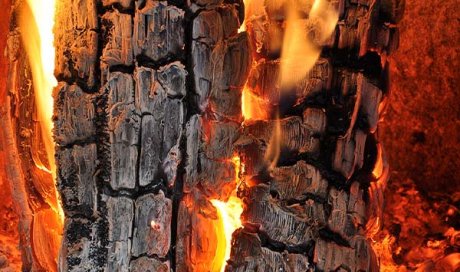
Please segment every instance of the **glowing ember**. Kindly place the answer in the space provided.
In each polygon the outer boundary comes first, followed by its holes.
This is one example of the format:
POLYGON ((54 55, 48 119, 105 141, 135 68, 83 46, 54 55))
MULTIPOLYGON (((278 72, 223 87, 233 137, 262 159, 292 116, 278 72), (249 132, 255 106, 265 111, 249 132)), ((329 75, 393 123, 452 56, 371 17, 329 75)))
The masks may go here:
POLYGON ((155 222, 155 220, 151 220, 150 225, 153 230, 159 231, 160 229, 160 225, 155 222))

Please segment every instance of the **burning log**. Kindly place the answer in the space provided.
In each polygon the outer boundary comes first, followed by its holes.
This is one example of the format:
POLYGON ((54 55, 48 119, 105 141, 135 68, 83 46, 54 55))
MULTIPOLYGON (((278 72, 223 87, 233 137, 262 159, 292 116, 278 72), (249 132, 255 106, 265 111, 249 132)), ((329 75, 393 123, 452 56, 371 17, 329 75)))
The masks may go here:
MULTIPOLYGON (((31 152, 33 158, 21 160, 21 169, 10 170, 21 185, 32 184, 33 192, 20 192, 17 197, 29 194, 27 200, 33 211, 22 216, 25 225, 23 247, 33 246, 33 254, 24 250, 24 267, 34 266, 63 271, 144 271, 149 268, 158 271, 288 271, 329 270, 376 271, 379 266, 366 230, 367 222, 378 222, 374 192, 368 188, 378 180, 371 174, 378 161, 376 131, 383 98, 386 94, 387 66, 385 56, 396 47, 398 32, 392 23, 398 16, 379 17, 393 10, 381 1, 317 1, 295 8, 287 2, 278 6, 274 1, 247 4, 246 18, 242 1, 196 0, 191 1, 117 0, 59 0, 56 5, 55 45, 57 86, 54 90, 54 133, 57 187, 65 216, 58 265, 57 254, 45 254, 43 244, 50 241, 54 251, 60 238, 46 231, 45 219, 57 216, 53 209, 60 202, 51 196, 52 176, 37 169, 35 159, 45 160, 40 140, 31 140, 34 147, 18 148, 21 153, 31 152), (296 43, 288 29, 295 25, 295 31, 310 48, 308 54, 297 48, 300 71, 292 70, 294 59, 285 57, 285 49, 296 43), (28 240, 31 234, 41 239, 28 240)), ((31 130, 30 99, 21 93, 18 122, 31 130)), ((20 91, 23 86, 15 80, 14 90, 20 91)), ((12 76, 25 76, 17 69, 12 76)))

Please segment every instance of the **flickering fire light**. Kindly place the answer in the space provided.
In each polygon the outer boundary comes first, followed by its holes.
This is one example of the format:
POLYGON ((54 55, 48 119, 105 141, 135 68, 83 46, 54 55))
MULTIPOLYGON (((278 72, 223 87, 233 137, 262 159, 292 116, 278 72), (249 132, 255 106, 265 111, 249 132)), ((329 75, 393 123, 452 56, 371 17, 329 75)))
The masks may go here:
POLYGON ((61 235, 64 217, 57 190, 54 185, 56 179, 55 146, 53 138, 53 120, 52 122, 54 100, 52 95, 53 89, 57 84, 57 80, 54 76, 55 58, 54 37, 53 29, 54 25, 55 4, 55 0, 34 1, 36 0, 27 0, 23 5, 19 19, 20 32, 24 47, 28 57, 33 79, 33 83, 38 122, 39 122, 43 145, 44 145, 47 157, 47 162, 42 162, 38 156, 32 156, 36 167, 51 174, 53 181, 43 185, 49 193, 46 197, 45 201, 50 205, 51 209, 37 214, 35 220, 44 225, 34 228, 35 235, 34 240, 48 251, 48 256, 37 256, 40 260, 41 264, 49 271, 56 271, 57 267, 57 255, 61 241, 61 235))
POLYGON ((230 259, 232 235, 235 230, 242 227, 241 215, 243 211, 243 202, 237 195, 238 186, 240 182, 239 178, 241 173, 241 159, 237 156, 233 156, 232 161, 235 168, 235 189, 231 194, 227 201, 215 199, 210 200, 210 201, 217 211, 218 217, 215 227, 216 234, 218 238, 216 251, 212 265, 211 272, 221 272, 225 271, 226 261, 230 259))
POLYGON ((241 199, 237 197, 232 195, 226 202, 214 199, 210 202, 217 208, 219 219, 219 223, 223 225, 218 227, 217 235, 222 238, 217 241, 217 247, 215 260, 217 261, 217 265, 214 267, 220 267, 220 270, 216 270, 221 272, 225 271, 226 261, 230 259, 231 247, 232 235, 234 231, 242 226, 242 222, 240 218, 243 211, 243 207, 241 199))
MULTIPOLYGON (((305 77, 319 57, 321 50, 306 34, 306 19, 300 18, 299 7, 296 2, 282 1, 287 7, 285 34, 282 43, 282 49, 279 81, 280 85, 280 97, 282 91, 290 89, 300 80, 305 77)), ((224 271, 226 260, 230 258, 232 233, 243 224, 240 219, 243 210, 242 201, 234 194, 225 202, 215 199, 210 201, 218 210, 219 220, 218 224, 222 224, 222 227, 216 227, 219 239, 213 268, 220 267, 220 271, 224 271)), ((338 19, 337 11, 331 9, 325 0, 315 0, 310 11, 310 20, 314 20, 320 29, 320 33, 318 42, 322 43, 332 34, 338 19)), ((242 114, 245 120, 270 120, 270 103, 252 92, 247 83, 242 94, 242 114)), ((278 113, 275 118, 275 129, 265 155, 265 159, 269 170, 276 166, 281 152, 282 130, 278 113)), ((262 3, 247 0, 244 4, 246 8, 245 19, 260 15, 262 3)), ((247 20, 239 28, 240 33, 248 28, 247 20)), ((276 40, 272 40, 272 46, 276 47, 276 40)), ((235 165, 239 164, 239 159, 236 159, 235 165)), ((239 175, 239 166, 237 170, 237 178, 239 175)))
POLYGON ((27 4, 30 11, 25 11, 24 9, 20 22, 22 38, 29 60, 33 76, 33 82, 39 120, 43 137, 43 141, 46 149, 48 160, 48 167, 40 162, 35 162, 39 168, 44 169, 49 172, 55 177, 54 143, 52 135, 53 124, 52 120, 53 110, 53 99, 52 94, 53 88, 57 85, 57 81, 54 75, 55 60, 54 37, 53 28, 54 24, 55 0, 38 1, 28 0, 27 4), (31 12, 31 17, 27 16, 29 12, 31 12))

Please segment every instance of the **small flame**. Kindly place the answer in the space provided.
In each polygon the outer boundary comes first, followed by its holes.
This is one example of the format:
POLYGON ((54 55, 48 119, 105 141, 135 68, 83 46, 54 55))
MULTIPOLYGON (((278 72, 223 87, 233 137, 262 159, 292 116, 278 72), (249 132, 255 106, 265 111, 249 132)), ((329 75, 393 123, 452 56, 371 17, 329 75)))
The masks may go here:
POLYGON ((232 235, 235 230, 242 227, 242 222, 240 218, 243 211, 243 203, 241 199, 236 196, 237 188, 239 184, 239 179, 241 171, 241 162, 239 156, 233 156, 232 161, 235 166, 235 171, 236 177, 235 184, 235 188, 227 201, 223 201, 216 199, 209 200, 217 211, 219 223, 215 224, 217 238, 217 246, 212 267, 210 271, 215 272, 225 272, 226 261, 230 259, 232 235))
POLYGON ((393 249, 395 242, 395 238, 388 234, 381 239, 377 241, 373 241, 371 245, 374 251, 377 255, 379 259, 380 271, 385 272, 402 271, 400 267, 394 263, 393 258, 393 252, 397 253, 402 249, 400 248, 393 249))
MULTIPOLYGON (((243 0, 243 2, 245 14, 244 19, 245 17, 245 21, 249 13, 249 1, 251 0, 243 0)), ((239 33, 246 31, 246 23, 247 22, 243 21, 240 26, 238 30, 238 34, 239 33)))
POLYGON ((282 132, 280 120, 277 113, 277 116, 275 120, 274 129, 273 133, 266 151, 265 153, 264 160, 267 162, 269 171, 270 170, 277 166, 276 165, 279 159, 281 151, 281 142, 282 132))
POLYGON ((295 86, 295 84, 304 78, 314 65, 321 53, 321 48, 307 36, 307 22, 313 23, 318 30, 314 33, 318 33, 317 42, 322 43, 328 39, 334 30, 338 20, 338 13, 329 7, 329 2, 325 0, 315 0, 310 11, 308 20, 300 18, 299 8, 294 1, 287 4, 287 13, 285 33, 283 43, 280 68, 280 79, 281 91, 285 91, 295 86))
POLYGON ((261 98, 256 95, 246 86, 242 93, 242 114, 245 120, 265 120, 269 119, 269 113, 268 111, 269 107, 269 103, 265 101, 261 98))
POLYGON ((216 255, 215 259, 218 263, 214 263, 214 267, 220 267, 220 270, 216 270, 221 272, 225 271, 226 261, 230 259, 231 247, 232 235, 235 230, 243 226, 240 217, 243 211, 243 206, 242 200, 235 196, 231 196, 226 202, 214 199, 210 201, 217 210, 221 225, 217 233, 218 237, 225 237, 225 239, 218 239, 217 246, 216 255))
POLYGON ((382 190, 385 190, 389 176, 389 166, 385 158, 385 155, 383 147, 381 143, 377 143, 377 153, 376 160, 372 173, 377 182, 378 185, 381 186, 382 190))

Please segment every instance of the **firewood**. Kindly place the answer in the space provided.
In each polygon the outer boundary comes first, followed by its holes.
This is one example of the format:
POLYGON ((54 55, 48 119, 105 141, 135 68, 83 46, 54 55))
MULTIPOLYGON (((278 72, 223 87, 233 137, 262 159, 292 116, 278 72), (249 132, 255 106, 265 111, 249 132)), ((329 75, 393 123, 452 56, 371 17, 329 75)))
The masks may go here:
MULTIPOLYGON (((368 238, 369 226, 379 229, 381 201, 374 201, 377 185, 372 170, 377 159, 377 130, 382 104, 386 96, 386 56, 397 47, 398 31, 394 23, 399 20, 402 4, 397 1, 356 1, 333 0, 328 3, 338 11, 339 21, 330 38, 319 40, 318 31, 312 24, 306 24, 305 35, 312 38, 314 45, 324 49, 313 67, 291 90, 282 89, 279 80, 281 42, 284 30, 285 10, 274 1, 261 1, 259 15, 243 18, 243 0, 224 0, 157 1, 153 0, 60 0, 57 4, 55 33, 57 86, 54 92, 54 139, 56 144, 57 182, 65 217, 59 261, 38 245, 47 242, 53 247, 52 228, 47 229, 45 220, 57 202, 45 185, 52 184, 52 177, 34 164, 43 158, 43 148, 32 115, 35 106, 25 89, 30 69, 18 55, 24 50, 17 45, 16 59, 10 58, 13 69, 10 103, 6 117, 0 119, 6 126, 11 161, 20 162, 9 171, 18 207, 25 207, 21 219, 21 240, 26 268, 40 269, 57 264, 59 271, 221 271, 221 267, 215 267, 216 248, 221 243, 219 213, 212 200, 225 201, 237 196, 243 203, 242 226, 233 233, 230 257, 224 271, 378 271, 378 263, 368 238), (267 104, 268 119, 245 119, 242 110, 242 96, 247 90, 267 104), (270 163, 265 156, 279 127, 280 160, 270 163), (244 18, 247 31, 239 30, 244 18)), ((309 7, 305 6, 301 19, 307 21, 309 7)))

